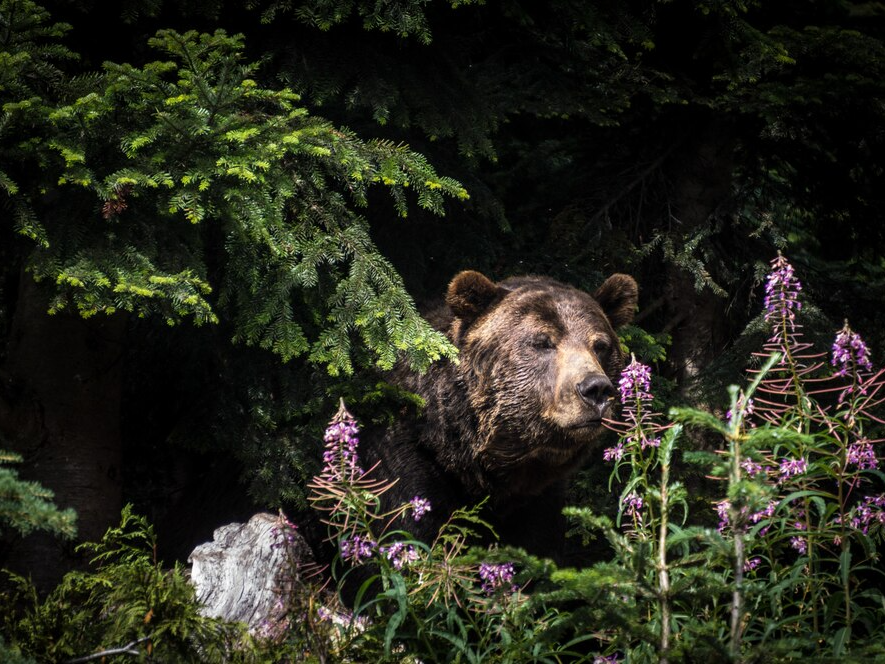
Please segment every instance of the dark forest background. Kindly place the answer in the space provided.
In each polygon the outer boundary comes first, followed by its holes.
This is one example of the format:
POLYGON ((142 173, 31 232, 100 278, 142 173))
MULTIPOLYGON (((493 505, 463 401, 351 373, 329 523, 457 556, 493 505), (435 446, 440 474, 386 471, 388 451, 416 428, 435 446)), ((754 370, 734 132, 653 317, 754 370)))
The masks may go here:
MULTIPOLYGON (((319 467, 322 431, 342 396, 363 421, 394 417, 413 402, 380 380, 377 372, 399 358, 419 369, 453 351, 416 314, 461 268, 479 269, 494 279, 539 272, 592 291, 613 271, 632 273, 641 285, 637 324, 625 331, 624 344, 655 369, 660 401, 720 408, 760 340, 761 282, 778 250, 788 256, 805 288, 807 334, 828 344, 847 315, 881 362, 885 338, 885 235, 881 218, 885 188, 885 4, 847 1, 495 1, 349 0, 116 2, 2 0, 0 18, 0 448, 21 454, 20 474, 54 491, 57 504, 77 510, 80 540, 99 538, 127 502, 156 525, 164 557, 183 559, 219 525, 263 509, 305 510, 304 483, 319 467)), ((6 534, 0 564, 27 570, 46 583, 56 580, 73 545, 47 536, 6 534)))

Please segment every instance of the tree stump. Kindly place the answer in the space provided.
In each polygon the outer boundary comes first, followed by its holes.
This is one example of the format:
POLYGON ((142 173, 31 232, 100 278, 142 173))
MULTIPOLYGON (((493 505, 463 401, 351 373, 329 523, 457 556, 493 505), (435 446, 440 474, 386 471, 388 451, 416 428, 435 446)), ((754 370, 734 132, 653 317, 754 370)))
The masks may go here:
POLYGON ((285 516, 259 512, 246 523, 233 523, 214 530, 213 541, 202 544, 195 548, 187 560, 192 564, 191 578, 199 600, 203 605, 203 615, 246 624, 252 633, 262 634, 285 619, 285 612, 292 592, 297 592, 300 570, 313 564, 313 557, 310 547, 285 516))

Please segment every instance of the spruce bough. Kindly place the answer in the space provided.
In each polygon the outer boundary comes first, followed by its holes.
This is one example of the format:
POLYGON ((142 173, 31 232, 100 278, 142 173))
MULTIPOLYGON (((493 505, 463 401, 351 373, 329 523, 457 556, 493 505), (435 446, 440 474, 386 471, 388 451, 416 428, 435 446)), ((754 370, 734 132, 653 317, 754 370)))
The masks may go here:
MULTIPOLYGON (((56 95, 39 100, 3 100, 8 122, 34 134, 2 148, 6 159, 40 165, 42 179, 16 181, 16 172, 5 173, 6 192, 24 220, 15 230, 35 242, 26 269, 36 280, 53 285, 49 313, 75 309, 82 317, 126 311, 139 316, 160 316, 172 326, 188 318, 196 324, 230 322, 233 340, 271 350, 286 361, 302 355, 334 375, 353 373, 357 343, 369 350, 367 361, 387 369, 402 355, 417 370, 456 351, 420 317, 397 272, 373 244, 366 221, 359 213, 373 184, 388 189, 398 215, 405 217, 411 203, 443 215, 445 197, 466 199, 466 192, 455 180, 439 176, 421 155, 389 141, 363 139, 307 112, 291 89, 267 89, 258 82, 259 64, 243 62, 243 38, 220 31, 210 34, 164 30, 149 42, 166 58, 141 66, 107 63, 102 73, 66 81, 56 95)), ((24 38, 12 42, 12 48, 27 48, 32 42, 24 38)), ((21 30, 36 31, 32 23, 22 23, 21 30)))

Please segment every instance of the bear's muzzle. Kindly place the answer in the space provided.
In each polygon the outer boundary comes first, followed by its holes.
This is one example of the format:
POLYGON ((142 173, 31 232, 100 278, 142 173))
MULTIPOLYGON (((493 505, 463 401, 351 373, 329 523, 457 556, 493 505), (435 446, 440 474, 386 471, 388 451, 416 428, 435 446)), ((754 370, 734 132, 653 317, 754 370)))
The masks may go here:
POLYGON ((598 415, 598 419, 602 419, 605 412, 610 406, 615 395, 616 391, 610 379, 605 374, 595 373, 591 373, 575 385, 575 390, 582 401, 589 407, 591 414, 595 411, 598 415))

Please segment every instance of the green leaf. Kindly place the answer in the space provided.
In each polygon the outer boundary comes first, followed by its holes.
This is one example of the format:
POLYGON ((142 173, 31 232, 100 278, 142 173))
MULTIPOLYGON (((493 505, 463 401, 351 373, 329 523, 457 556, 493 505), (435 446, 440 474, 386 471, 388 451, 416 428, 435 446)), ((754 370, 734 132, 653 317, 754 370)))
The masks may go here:
POLYGON ((407 616, 408 610, 407 596, 408 592, 403 577, 398 574, 392 574, 387 579, 393 586, 384 592, 383 596, 396 602, 396 609, 393 614, 389 617, 385 631, 384 642, 385 653, 390 655, 392 650, 393 641, 396 636, 398 628, 403 624, 407 616))

